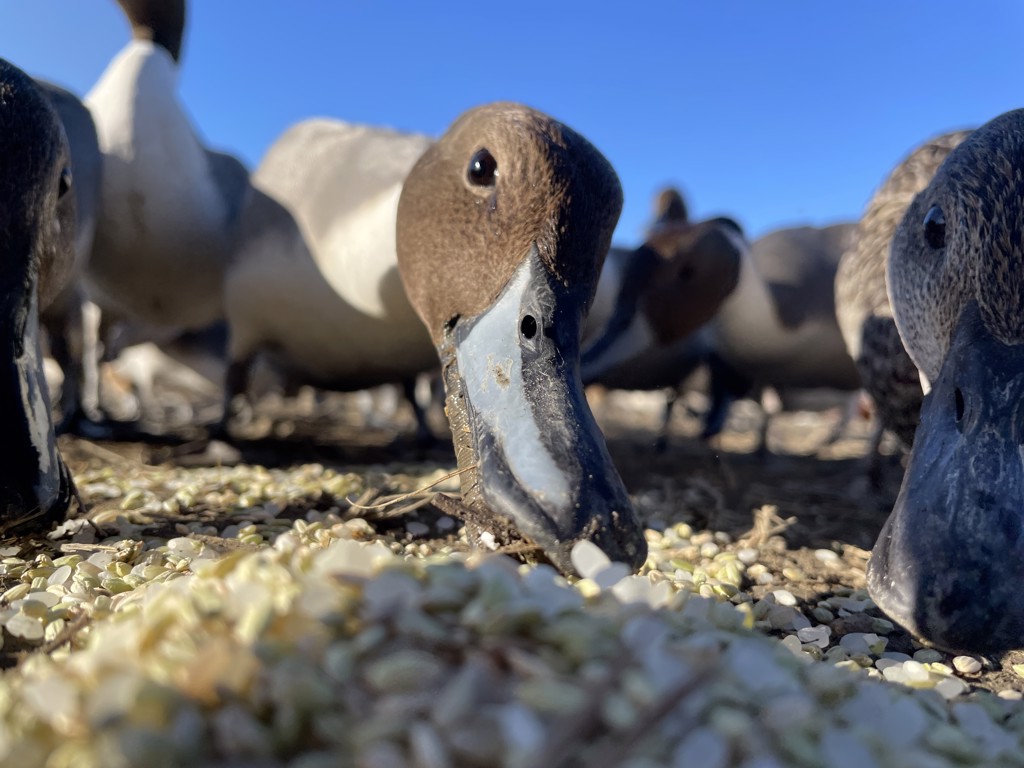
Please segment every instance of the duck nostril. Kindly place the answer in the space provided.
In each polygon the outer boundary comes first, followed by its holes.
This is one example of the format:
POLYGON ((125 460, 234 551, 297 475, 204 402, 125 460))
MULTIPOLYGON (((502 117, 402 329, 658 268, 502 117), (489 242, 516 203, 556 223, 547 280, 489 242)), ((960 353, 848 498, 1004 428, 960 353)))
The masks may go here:
POLYGON ((531 315, 525 315, 521 321, 520 330, 524 338, 528 340, 533 338, 537 334, 538 327, 536 319, 531 315))
POLYGON ((965 412, 965 400, 962 391, 957 387, 954 392, 955 420, 958 427, 962 429, 965 412))

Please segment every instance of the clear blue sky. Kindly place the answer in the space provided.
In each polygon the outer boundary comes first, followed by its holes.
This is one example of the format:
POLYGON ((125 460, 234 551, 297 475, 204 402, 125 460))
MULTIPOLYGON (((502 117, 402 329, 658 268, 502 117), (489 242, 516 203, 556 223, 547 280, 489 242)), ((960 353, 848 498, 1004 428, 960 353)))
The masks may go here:
MULTIPOLYGON (((392 0, 192 0, 182 66, 181 97, 209 144, 235 152, 251 167, 288 124, 317 114, 439 135, 462 110, 490 100, 516 100, 544 110, 586 135, 615 164, 627 197, 616 241, 634 243, 649 218, 652 191, 668 182, 682 187, 695 215, 726 213, 738 219, 753 237, 780 226, 855 218, 891 166, 919 141, 938 132, 976 125, 1024 103, 1024 4, 1015 0, 906 2, 891 0, 640 2, 392 0)), ((0 56, 84 94, 130 34, 114 0, 0 0, 0 56)))

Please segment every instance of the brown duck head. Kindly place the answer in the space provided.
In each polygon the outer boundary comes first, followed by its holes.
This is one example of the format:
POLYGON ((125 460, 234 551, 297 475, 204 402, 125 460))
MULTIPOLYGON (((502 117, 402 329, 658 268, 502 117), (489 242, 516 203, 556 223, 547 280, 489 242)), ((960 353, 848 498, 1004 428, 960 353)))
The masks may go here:
POLYGON ((738 283, 745 244, 741 230, 735 222, 726 218, 715 218, 695 223, 683 222, 665 224, 655 229, 645 244, 629 255, 611 317, 603 330, 584 351, 582 361, 584 382, 595 380, 604 372, 635 356, 655 348, 667 346, 684 339, 712 318, 738 283))
POLYGON ((492 514, 541 548, 558 567, 571 572, 570 550, 576 541, 591 539, 612 558, 638 568, 645 560, 647 542, 584 397, 578 369, 581 324, 594 295, 597 280, 622 203, 621 185, 609 163, 585 138, 542 113, 517 104, 496 103, 467 111, 419 161, 406 180, 398 209, 397 238, 399 265, 406 291, 439 350, 447 393, 447 411, 452 425, 466 504, 492 514))
POLYGON ((652 231, 664 225, 685 223, 689 220, 688 209, 681 192, 676 187, 665 187, 655 195, 653 203, 653 222, 651 227, 652 231))
POLYGON ((133 38, 137 40, 149 40, 165 48, 176 62, 180 61, 182 44, 186 19, 186 0, 117 0, 131 24, 133 38))

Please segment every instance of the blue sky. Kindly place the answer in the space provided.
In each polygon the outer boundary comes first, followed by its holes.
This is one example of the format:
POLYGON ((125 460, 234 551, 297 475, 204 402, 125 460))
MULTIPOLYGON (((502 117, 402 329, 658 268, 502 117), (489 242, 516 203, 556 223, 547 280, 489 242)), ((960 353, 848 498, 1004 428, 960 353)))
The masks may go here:
MULTIPOLYGON (((364 0, 192 0, 182 66, 181 97, 208 144, 235 152, 251 167, 288 124, 316 115, 439 135, 463 109, 491 100, 517 100, 546 111, 587 136, 615 164, 627 198, 615 241, 635 243, 649 217, 652 192, 669 182, 683 188, 694 215, 727 214, 739 220, 753 237, 780 226, 855 218, 891 166, 919 141, 943 131, 976 125, 1023 103, 1020 84, 1024 78, 1024 4, 1015 0, 904 2, 889 0, 834 1, 580 2, 569 0, 491 2, 364 0)), ((0 57, 84 94, 128 38, 128 28, 114 0, 1 0, 0 57)))

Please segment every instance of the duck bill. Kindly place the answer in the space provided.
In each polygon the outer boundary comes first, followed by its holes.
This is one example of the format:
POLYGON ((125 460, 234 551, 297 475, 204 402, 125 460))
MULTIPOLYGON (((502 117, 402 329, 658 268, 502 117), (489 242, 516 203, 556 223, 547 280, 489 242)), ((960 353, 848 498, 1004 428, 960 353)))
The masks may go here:
POLYGON ((868 588, 873 599, 884 611, 918 637, 945 649, 989 653, 1024 647, 1024 496, 1024 346, 1008 346, 993 338, 982 322, 976 304, 970 305, 957 324, 944 365, 924 405, 909 464, 897 502, 876 543, 868 567, 868 588))
POLYGON ((6 350, 7 359, 15 361, 0 376, 0 433, 4 438, 4 456, 0 464, 0 503, 4 512, 0 518, 0 537, 15 529, 43 528, 64 517, 75 494, 72 478, 57 450, 40 349, 36 300, 33 289, 32 298, 10 314, 12 332, 0 342, 6 350))
POLYGON ((456 322, 439 345, 447 393, 447 410, 455 441, 465 503, 491 516, 496 531, 509 527, 542 550, 555 565, 566 572, 574 572, 569 553, 576 542, 590 539, 612 559, 638 569, 646 559, 647 547, 641 527, 584 396, 579 373, 579 342, 582 319, 590 298, 585 292, 558 281, 543 265, 535 245, 495 301, 483 314, 456 322))

